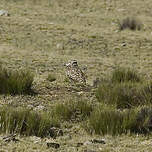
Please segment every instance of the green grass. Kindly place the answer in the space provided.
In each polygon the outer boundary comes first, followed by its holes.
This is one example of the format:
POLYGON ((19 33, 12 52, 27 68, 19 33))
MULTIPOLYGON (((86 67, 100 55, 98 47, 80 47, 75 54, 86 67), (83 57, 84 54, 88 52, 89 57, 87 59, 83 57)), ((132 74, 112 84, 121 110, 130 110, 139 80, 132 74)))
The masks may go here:
POLYGON ((117 109, 132 108, 133 108, 140 105, 149 105, 152 103, 151 82, 143 82, 142 78, 141 77, 137 72, 122 68, 121 69, 117 69, 113 71, 111 76, 104 81, 103 79, 101 83, 96 92, 96 96, 98 101, 107 105, 112 105, 116 107, 117 109))
POLYGON ((117 83, 126 82, 130 82, 134 83, 143 81, 142 80, 141 77, 138 73, 138 72, 132 69, 120 67, 117 68, 112 72, 111 81, 117 83))
POLYGON ((69 101, 65 103, 61 104, 58 104, 54 107, 53 114, 54 115, 60 119, 66 121, 80 121, 84 120, 89 116, 93 109, 93 106, 87 101, 79 100, 81 101, 69 101))
POLYGON ((34 77, 32 73, 30 71, 24 70, 12 71, 14 70, 9 70, 3 67, 0 67, 0 93, 3 94, 13 94, 11 95, 20 94, 31 94, 33 93, 31 88, 32 86, 33 81, 34 77))
POLYGON ((49 132, 51 127, 56 126, 54 127, 59 127, 59 122, 48 113, 46 112, 40 112, 40 113, 33 111, 31 111, 27 109, 21 108, 5 107, 1 107, 0 110, 0 132, 3 133, 10 134, 15 133, 28 136, 32 136, 30 135, 42 137, 50 136, 51 133, 49 132))
POLYGON ((87 127, 85 126, 88 131, 92 133, 104 135, 108 134, 113 135, 117 135, 131 133, 140 133, 145 134, 149 133, 150 134, 152 130, 152 109, 150 108, 138 108, 127 110, 121 111, 117 110, 114 108, 106 108, 102 106, 101 106, 97 108, 92 112, 90 117, 88 121, 88 125, 87 127))

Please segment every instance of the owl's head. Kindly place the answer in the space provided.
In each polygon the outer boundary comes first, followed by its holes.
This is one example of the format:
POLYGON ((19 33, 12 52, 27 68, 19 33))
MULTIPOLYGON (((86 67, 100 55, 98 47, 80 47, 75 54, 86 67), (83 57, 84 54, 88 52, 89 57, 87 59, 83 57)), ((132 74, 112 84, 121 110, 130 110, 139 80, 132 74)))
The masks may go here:
POLYGON ((64 65, 68 68, 71 67, 69 68, 73 67, 77 67, 78 65, 77 61, 75 60, 73 60, 68 63, 64 65))

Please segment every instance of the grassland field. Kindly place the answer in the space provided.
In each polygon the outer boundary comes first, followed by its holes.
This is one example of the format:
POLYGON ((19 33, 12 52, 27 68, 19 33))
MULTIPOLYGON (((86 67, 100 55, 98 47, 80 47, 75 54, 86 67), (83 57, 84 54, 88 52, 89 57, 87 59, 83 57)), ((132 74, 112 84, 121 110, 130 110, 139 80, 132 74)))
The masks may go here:
MULTIPOLYGON (((72 86, 65 81, 66 77, 64 64, 73 59, 77 60, 81 68, 87 67, 87 82, 88 86, 92 86, 95 79, 99 77, 108 77, 114 69, 120 66, 126 68, 131 68, 136 70, 143 77, 146 82, 152 79, 152 10, 151 12, 152 5, 151 0, 75 0, 0 0, 0 9, 7 10, 11 16, 0 16, 0 63, 4 66, 11 70, 28 69, 34 73, 33 89, 38 93, 35 95, 0 95, 0 107, 6 106, 29 108, 33 110, 47 111, 58 104, 80 100, 87 101, 93 105, 97 102, 95 94, 95 89, 89 89, 83 90, 76 86, 72 86), (143 25, 141 30, 133 31, 128 29, 119 31, 119 21, 129 16, 138 18, 143 25), (57 80, 50 83, 47 79, 48 74, 54 74, 57 80)), ((84 122, 70 122, 64 121, 61 126, 64 131, 64 135, 55 139, 47 138, 43 138, 32 136, 26 136, 18 135, 19 142, 13 142, 5 143, 0 137, 0 152, 40 152, 44 151, 49 152, 83 152, 87 150, 93 150, 97 152, 152 152, 152 136, 139 134, 123 134, 118 136, 89 134, 82 126, 84 122), (75 145, 79 142, 83 143, 94 138, 104 138, 107 144, 89 144, 78 147, 75 145), (59 149, 48 148, 46 144, 47 140, 54 141, 61 144, 59 149)), ((0 136, 3 137, 3 132, 0 136)))

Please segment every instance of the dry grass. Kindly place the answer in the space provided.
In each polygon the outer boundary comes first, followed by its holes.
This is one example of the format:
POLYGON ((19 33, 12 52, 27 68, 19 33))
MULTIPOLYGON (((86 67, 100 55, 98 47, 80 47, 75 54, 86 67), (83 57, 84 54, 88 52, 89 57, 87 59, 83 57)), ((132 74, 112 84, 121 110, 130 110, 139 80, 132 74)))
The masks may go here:
MULTIPOLYGON (((1 9, 9 10, 10 16, 0 16, 0 32, 1 36, 0 43, 0 61, 4 66, 14 70, 21 68, 27 68, 35 73, 35 77, 33 87, 38 92, 38 96, 6 96, 0 95, 0 105, 9 104, 12 106, 22 106, 29 107, 32 109, 36 109, 40 106, 44 106, 44 109, 49 109, 62 102, 66 103, 67 99, 74 99, 76 100, 81 98, 87 100, 95 104, 97 99, 94 96, 94 91, 90 91, 69 85, 65 82, 65 73, 63 64, 72 59, 77 59, 81 67, 87 65, 87 84, 92 85, 93 80, 97 77, 106 76, 118 66, 119 66, 136 69, 138 73, 142 74, 143 78, 147 80, 151 79, 152 64, 151 37, 151 20, 151 10, 152 4, 150 0, 145 1, 139 0, 130 1, 126 0, 108 1, 91 1, 80 0, 74 1, 62 0, 38 0, 40 1, 32 0, 19 0, 2 0, 0 3, 1 9), (118 20, 123 20, 128 13, 131 16, 136 16, 141 20, 144 25, 143 29, 139 31, 126 30, 119 32, 118 29, 118 20), (49 83, 46 79, 49 73, 55 73, 57 77, 56 81, 49 83)), ((115 149, 120 152, 127 151, 151 151, 150 140, 145 137, 127 136, 114 137, 106 137, 108 143, 104 145, 94 145, 86 147, 84 146, 78 148, 79 151, 83 151, 88 148, 98 151, 115 151, 115 149)), ((56 140, 62 143, 63 139, 67 144, 61 146, 61 149, 52 151, 76 151, 77 147, 70 146, 76 142, 84 141, 98 136, 90 136, 85 133, 78 124, 69 124, 72 126, 70 130, 66 135, 72 134, 73 138, 65 140, 66 136, 61 139, 56 140)), ((31 137, 24 138, 24 137, 20 139, 26 142, 12 143, 7 146, 0 141, 2 149, 10 151, 23 151, 21 150, 30 151, 34 149, 44 151, 50 151, 45 145, 45 141, 40 141, 36 146, 30 138, 31 137)), ((146 90, 150 90, 150 87, 143 87, 143 93, 146 90)), ((145 98, 150 98, 146 95, 145 93, 145 98)))

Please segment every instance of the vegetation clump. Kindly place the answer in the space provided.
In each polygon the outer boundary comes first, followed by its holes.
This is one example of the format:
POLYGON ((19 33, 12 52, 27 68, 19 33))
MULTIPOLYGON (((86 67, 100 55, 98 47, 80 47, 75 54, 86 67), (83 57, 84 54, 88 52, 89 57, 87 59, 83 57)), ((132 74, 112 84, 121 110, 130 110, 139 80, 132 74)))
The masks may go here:
POLYGON ((66 103, 58 104, 56 105, 53 111, 53 115, 57 117, 62 120, 69 121, 80 121, 85 119, 89 116, 93 109, 93 106, 89 103, 87 101, 83 101, 79 100, 81 101, 70 101, 65 104, 66 103))
POLYGON ((119 29, 122 30, 128 29, 133 30, 141 30, 142 26, 142 23, 134 17, 128 17, 119 22, 119 29))
POLYGON ((34 78, 33 74, 29 71, 24 70, 12 71, 14 70, 9 70, 1 66, 0 69, 0 94, 14 94, 12 95, 19 94, 30 94, 32 93, 32 89, 31 89, 34 78))
POLYGON ((93 132, 97 134, 106 135, 104 134, 118 135, 124 133, 145 133, 143 134, 150 133, 151 130, 152 132, 152 109, 150 108, 142 108, 128 109, 121 111, 117 110, 113 108, 106 108, 100 107, 96 109, 91 113, 91 115, 88 121, 88 125, 86 128, 88 131, 92 133, 93 132))
POLYGON ((4 108, 0 108, 0 132, 3 133, 11 134, 16 133, 29 136, 31 135, 36 136, 42 137, 49 136, 51 135, 50 130, 51 127, 58 127, 60 126, 58 121, 54 118, 51 115, 51 114, 44 112, 40 113, 33 111, 27 110, 29 109, 20 108, 6 107, 2 107, 4 108))
POLYGON ((111 79, 104 81, 103 80, 101 84, 98 88, 96 92, 96 96, 99 102, 108 105, 112 105, 116 107, 118 109, 132 108, 140 105, 144 105, 151 104, 152 102, 152 88, 150 83, 146 84, 143 85, 143 83, 141 77, 134 71, 122 69, 116 69, 112 74, 111 79))
POLYGON ((128 68, 124 68, 121 67, 117 68, 112 72, 112 74, 111 81, 114 82, 118 83, 125 82, 130 82, 134 83, 143 81, 141 79, 141 78, 138 73, 134 70, 128 68))

